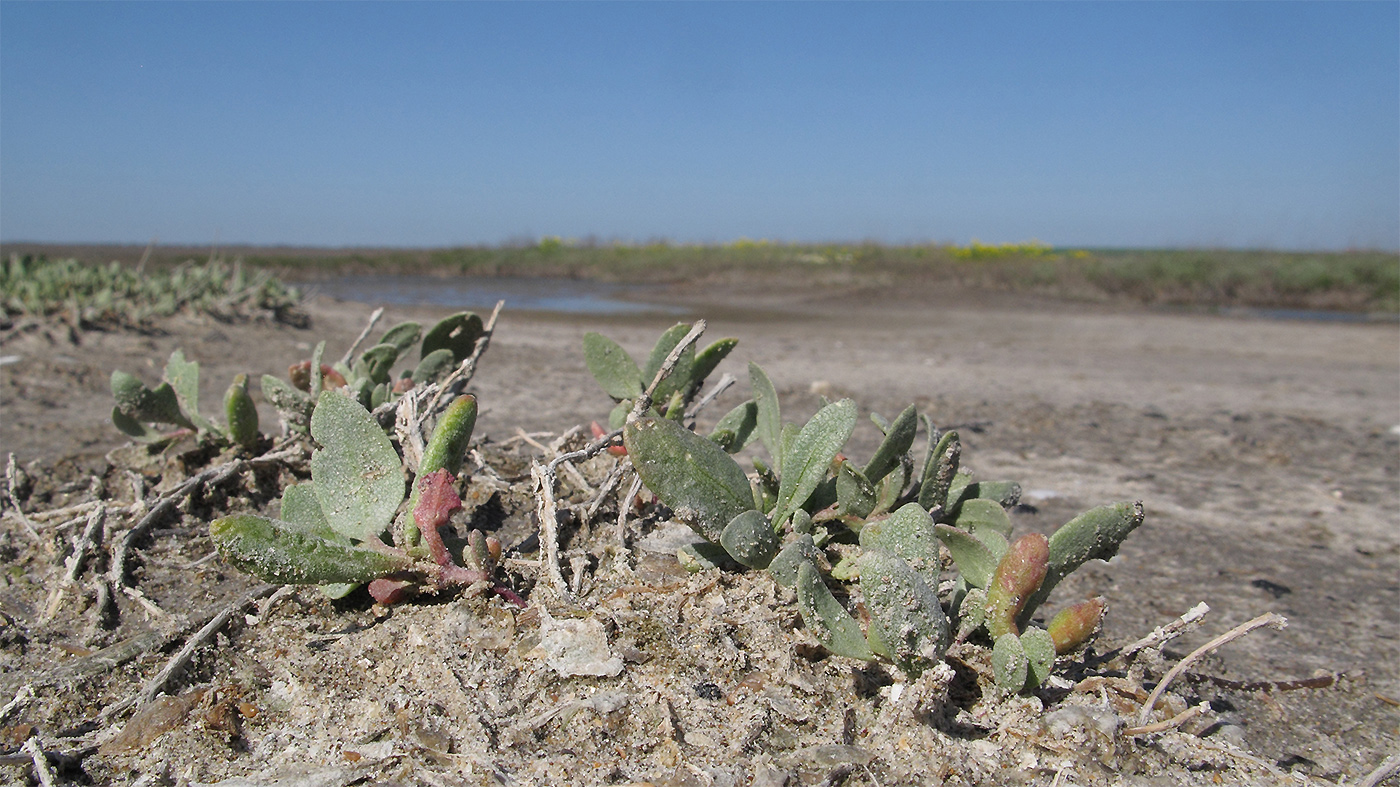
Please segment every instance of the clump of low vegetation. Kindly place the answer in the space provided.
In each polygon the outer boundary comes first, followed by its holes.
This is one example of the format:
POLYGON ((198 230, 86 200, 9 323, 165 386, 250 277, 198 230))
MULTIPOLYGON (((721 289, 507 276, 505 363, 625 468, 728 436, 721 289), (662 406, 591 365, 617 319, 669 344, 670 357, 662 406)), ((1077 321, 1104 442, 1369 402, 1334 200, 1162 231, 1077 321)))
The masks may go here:
POLYGON ((153 320, 183 312, 205 314, 220 320, 268 319, 304 326, 307 318, 296 309, 300 296, 296 288, 287 286, 268 271, 248 268, 240 260, 229 263, 213 258, 204 263, 188 262, 167 270, 146 270, 140 265, 129 267, 116 262, 94 266, 71 258, 52 260, 42 257, 12 255, 0 265, 0 317, 8 324, 19 318, 61 316, 77 329, 127 328, 150 328, 153 320))

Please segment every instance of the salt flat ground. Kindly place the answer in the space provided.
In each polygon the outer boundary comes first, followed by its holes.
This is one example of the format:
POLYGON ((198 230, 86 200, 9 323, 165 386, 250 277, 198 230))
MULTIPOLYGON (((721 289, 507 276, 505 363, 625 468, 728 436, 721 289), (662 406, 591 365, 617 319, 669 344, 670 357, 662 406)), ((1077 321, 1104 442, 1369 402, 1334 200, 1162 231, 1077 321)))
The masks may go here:
MULTIPOLYGON (((1063 584, 1057 599, 1104 594, 1111 604, 1104 641, 1121 645, 1204 600, 1213 610, 1204 626, 1173 647, 1182 653, 1236 624, 1269 610, 1289 617, 1287 630, 1257 632, 1206 661, 1197 671, 1236 681, 1286 681, 1328 672, 1346 676, 1333 688, 1271 693, 1204 688, 1259 757, 1314 776, 1356 779, 1394 750, 1400 729, 1400 331, 1395 324, 1274 321, 961 293, 878 293, 813 289, 783 294, 761 283, 740 287, 684 287, 647 296, 687 310, 681 319, 709 318, 707 337, 736 336, 740 345, 720 369, 740 382, 700 419, 712 421, 747 395, 747 361, 759 362, 777 386, 788 421, 807 417, 824 397, 852 397, 862 409, 891 417, 910 402, 964 439, 964 461, 979 477, 1019 479, 1028 505, 1014 517, 1018 528, 1049 531, 1087 507, 1118 500, 1143 499, 1149 518, 1112 563, 1085 568, 1063 584)), ((19 357, 0 369, 0 450, 26 460, 93 462, 121 441, 107 422, 109 372, 120 367, 154 382, 171 348, 203 363, 206 401, 214 402, 233 373, 279 373, 325 338, 328 357, 340 357, 364 323, 372 306, 319 299, 308 303, 312 329, 173 320, 166 336, 84 333, 75 345, 60 331, 33 331, 6 339, 0 353, 19 357)), ((659 332, 679 318, 673 314, 581 317, 507 310, 473 384, 483 406, 476 433, 501 442, 517 431, 554 432, 606 417, 611 405, 584 368, 579 344, 586 330, 604 332, 641 357, 659 332)), ((404 319, 430 320, 448 309, 393 308, 380 326, 404 319)), ((862 423, 849 451, 865 457, 878 440, 873 425, 862 423)))

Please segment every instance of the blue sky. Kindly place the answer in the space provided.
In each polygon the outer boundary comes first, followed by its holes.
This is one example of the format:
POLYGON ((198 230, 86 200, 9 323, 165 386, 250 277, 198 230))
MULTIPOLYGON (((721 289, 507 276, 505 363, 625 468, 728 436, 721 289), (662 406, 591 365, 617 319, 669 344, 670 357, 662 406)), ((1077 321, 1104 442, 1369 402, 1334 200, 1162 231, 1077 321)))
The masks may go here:
POLYGON ((1291 248, 1400 248, 1400 2, 1025 3, 33 3, 0 1, 0 239, 87 242, 443 246, 544 236, 694 242, 734 240, 1041 241, 1070 246, 1233 246, 1291 248))

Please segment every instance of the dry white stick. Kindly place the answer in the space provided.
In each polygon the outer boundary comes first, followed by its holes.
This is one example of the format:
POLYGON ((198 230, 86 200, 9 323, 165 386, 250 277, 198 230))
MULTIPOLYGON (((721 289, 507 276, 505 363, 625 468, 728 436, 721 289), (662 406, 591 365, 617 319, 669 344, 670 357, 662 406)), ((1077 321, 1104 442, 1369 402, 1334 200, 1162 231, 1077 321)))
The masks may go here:
POLYGON ((366 326, 352 343, 340 361, 341 364, 348 365, 359 345, 364 341, 384 312, 384 308, 380 307, 372 313, 366 326))
POLYGON ((706 327, 706 321, 702 319, 694 323, 691 329, 670 352, 663 362, 650 384, 642 395, 637 399, 631 412, 626 419, 629 423, 642 416, 653 405, 653 397, 658 386, 674 369, 685 349, 696 342, 703 333, 706 327))
POLYGON ((36 738, 30 737, 23 745, 23 750, 30 755, 36 777, 42 787, 55 787, 58 782, 55 774, 49 764, 47 756, 39 744, 36 738))
POLYGON ((527 433, 519 427, 517 427, 517 433, 513 440, 518 440, 525 443, 547 455, 552 453, 549 447, 534 438, 538 436, 547 436, 552 433, 535 433, 534 435, 527 433))
POLYGON ((1142 727, 1147 725, 1156 702, 1173 680, 1195 661, 1224 645, 1258 628, 1265 626, 1281 629, 1287 625, 1287 620, 1283 616, 1270 612, 1250 620, 1236 627, 1201 646, 1181 660, 1162 678, 1140 710, 1138 717, 1138 726, 1142 727))
POLYGON ((574 464, 570 462, 562 462, 560 466, 571 482, 582 491, 589 494, 595 494, 596 491, 574 464))
POLYGON ((615 560, 615 565, 626 566, 630 553, 627 538, 626 526, 628 513, 633 500, 640 491, 642 484, 640 477, 634 474, 633 479, 628 491, 619 501, 619 511, 617 523, 617 556, 615 560))
POLYGON ((716 384, 714 388, 687 410, 684 416, 685 420, 692 420, 715 399, 736 382, 736 378, 726 372, 716 384))
POLYGON ((1203 702, 1186 710, 1170 719, 1152 724, 1124 729, 1121 734, 1129 737, 1159 733, 1175 728, 1194 717, 1210 710, 1209 702, 1203 702))
POLYGON ((31 684, 24 684, 16 693, 15 697, 0 710, 0 722, 3 722, 13 712, 25 704, 34 697, 33 689, 31 684))
POLYGON ((611 470, 594 497, 587 510, 584 518, 585 522, 591 522, 595 516, 602 503, 619 483, 628 465, 625 461, 619 461, 611 470))
POLYGON ((1400 772, 1400 752, 1389 756, 1374 770, 1358 783, 1358 787, 1376 787, 1386 780, 1400 772))
POLYGON ((181 650, 174 655, 154 678, 145 685, 135 699, 135 704, 141 705, 153 700, 173 674, 184 666, 196 649, 207 641, 237 613, 254 601, 272 594, 279 587, 275 585, 262 585, 251 590, 233 604, 221 611, 189 639, 181 650))
POLYGON ((41 623, 52 620, 61 605, 68 587, 75 583, 88 557, 88 552, 97 545, 106 517, 106 508, 100 505, 89 513, 86 527, 74 546, 74 551, 66 560, 67 572, 62 582, 51 592, 44 611, 40 618, 41 623))
POLYGON ((571 601, 571 595, 559 567, 557 520, 558 510, 554 495, 555 477, 552 468, 533 461, 531 471, 538 488, 539 503, 538 512, 540 531, 541 557, 548 583, 558 594, 561 599, 571 601))
POLYGON ((1170 623, 1157 628, 1141 639, 1125 647, 1112 656, 1116 658, 1126 658, 1142 650, 1150 648, 1157 648, 1178 636, 1203 619, 1210 609, 1206 602, 1200 602, 1178 618, 1170 623))
POLYGON ((16 491, 19 484, 18 478, 20 471, 17 466, 14 454, 10 452, 6 470, 7 481, 5 489, 6 498, 13 509, 15 516, 31 537, 38 543, 47 548, 47 544, 37 531, 36 525, 23 510, 16 495, 16 491))

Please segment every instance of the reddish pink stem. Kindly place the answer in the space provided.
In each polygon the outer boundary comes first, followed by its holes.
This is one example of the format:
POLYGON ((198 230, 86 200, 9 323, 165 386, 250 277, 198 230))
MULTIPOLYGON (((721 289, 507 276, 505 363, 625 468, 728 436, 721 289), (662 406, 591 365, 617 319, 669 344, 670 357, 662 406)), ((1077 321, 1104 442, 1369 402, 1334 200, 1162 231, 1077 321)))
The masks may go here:
POLYGON ((455 479, 447 470, 441 469, 418 479, 419 500, 414 511, 414 518, 423 539, 429 548, 433 558, 439 566, 456 566, 438 531, 440 527, 447 523, 452 512, 461 507, 461 501, 453 486, 455 479))

